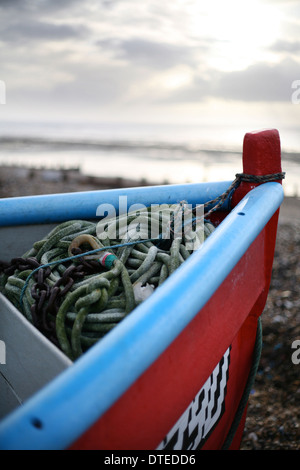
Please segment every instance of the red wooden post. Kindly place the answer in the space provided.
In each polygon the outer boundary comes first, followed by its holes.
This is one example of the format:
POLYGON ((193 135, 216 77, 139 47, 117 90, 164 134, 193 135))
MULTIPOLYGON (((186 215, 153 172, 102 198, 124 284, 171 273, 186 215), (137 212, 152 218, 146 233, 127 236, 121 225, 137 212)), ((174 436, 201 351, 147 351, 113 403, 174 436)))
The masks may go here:
MULTIPOLYGON (((280 137, 278 131, 275 129, 270 129, 261 131, 246 133, 244 138, 243 149, 243 173, 250 175, 254 175, 259 176, 280 173, 282 172, 281 165, 281 152, 280 137)), ((242 181, 232 197, 232 207, 234 207, 245 195, 247 193, 260 183, 251 183, 242 181)))

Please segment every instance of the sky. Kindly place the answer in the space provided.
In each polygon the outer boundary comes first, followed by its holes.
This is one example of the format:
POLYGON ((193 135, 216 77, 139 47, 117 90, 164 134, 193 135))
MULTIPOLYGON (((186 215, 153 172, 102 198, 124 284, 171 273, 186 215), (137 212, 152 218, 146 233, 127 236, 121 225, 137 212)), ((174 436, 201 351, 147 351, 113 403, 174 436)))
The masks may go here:
POLYGON ((241 123, 258 127, 299 126, 300 122, 300 67, 300 1, 243 0, 140 0, 0 0, 0 82, 5 84, 6 105, 0 105, 0 120, 88 121, 103 122, 212 123, 231 125, 241 123))

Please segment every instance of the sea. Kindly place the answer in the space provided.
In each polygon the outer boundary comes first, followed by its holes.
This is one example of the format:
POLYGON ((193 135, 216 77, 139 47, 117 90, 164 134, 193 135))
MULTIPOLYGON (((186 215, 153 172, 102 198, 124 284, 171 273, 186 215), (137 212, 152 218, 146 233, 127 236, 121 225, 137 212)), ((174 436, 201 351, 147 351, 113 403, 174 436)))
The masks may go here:
MULTIPOLYGON (((170 184, 233 180, 236 173, 242 172, 242 147, 245 133, 256 129, 245 129, 241 126, 181 124, 110 123, 64 122, 0 122, 0 165, 17 166, 50 169, 76 169, 85 175, 127 178, 157 184, 170 184)), ((287 174, 283 183, 285 195, 300 197, 300 127, 278 129, 281 138, 282 158, 282 169, 287 174)))

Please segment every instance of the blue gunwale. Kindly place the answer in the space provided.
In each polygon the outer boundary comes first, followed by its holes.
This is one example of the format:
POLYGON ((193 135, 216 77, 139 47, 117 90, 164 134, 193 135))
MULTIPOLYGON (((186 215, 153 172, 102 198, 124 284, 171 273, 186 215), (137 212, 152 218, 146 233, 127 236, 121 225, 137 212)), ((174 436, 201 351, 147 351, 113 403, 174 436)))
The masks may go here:
MULTIPOLYGON (((243 199, 227 216, 206 241, 202 248, 191 256, 153 295, 140 305, 114 329, 55 379, 32 397, 21 407, 14 411, 0 423, 0 449, 66 449, 106 412, 174 340, 207 302, 231 271, 281 204, 283 199, 283 189, 279 183, 266 183, 250 191, 243 199), (38 430, 32 423, 37 417, 44 426, 38 430)), ((140 193, 135 189, 136 196, 140 193)), ((189 199, 185 193, 185 200, 189 199)))
POLYGON ((214 199, 225 192, 231 183, 231 181, 187 184, 164 185, 144 187, 105 190, 30 196, 5 198, 0 199, 0 226, 11 226, 29 224, 49 223, 53 222, 58 223, 66 220, 79 219, 92 219, 96 218, 97 207, 102 203, 111 204, 118 210, 119 200, 119 196, 127 196, 128 206, 129 207, 137 202, 146 206, 153 204, 174 204, 184 200, 193 205, 202 204, 214 199))

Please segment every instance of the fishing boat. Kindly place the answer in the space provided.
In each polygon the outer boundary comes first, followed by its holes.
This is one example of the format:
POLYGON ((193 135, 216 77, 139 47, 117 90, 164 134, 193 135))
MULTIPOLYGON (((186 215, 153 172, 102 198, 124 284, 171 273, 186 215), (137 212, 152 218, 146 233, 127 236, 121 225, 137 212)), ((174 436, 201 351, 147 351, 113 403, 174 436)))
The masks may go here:
POLYGON ((199 249, 194 251, 156 290, 112 329, 78 358, 70 358, 34 326, 5 295, 0 294, 0 380, 1 392, 0 449, 149 450, 155 451, 239 449, 245 424, 248 399, 259 362, 262 336, 260 319, 267 299, 272 270, 279 211, 283 199, 280 139, 277 129, 246 133, 243 142, 243 172, 231 181, 169 185, 0 199, 0 259, 5 262, 22 255, 59 224, 76 219, 95 220, 100 204, 107 204, 119 211, 120 197, 130 207, 138 202, 148 207, 154 204, 177 204, 182 200, 193 206, 202 205, 206 212, 205 217, 215 228, 199 249))

